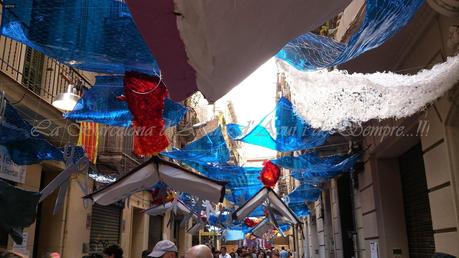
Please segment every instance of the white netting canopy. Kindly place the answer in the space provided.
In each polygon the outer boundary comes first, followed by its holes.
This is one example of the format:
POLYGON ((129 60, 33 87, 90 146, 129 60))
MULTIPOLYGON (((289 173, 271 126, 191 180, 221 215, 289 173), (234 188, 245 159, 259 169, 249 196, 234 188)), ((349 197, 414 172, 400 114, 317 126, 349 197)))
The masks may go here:
POLYGON ((336 70, 330 71, 324 70, 312 72, 300 71, 282 61, 277 62, 279 71, 284 73, 291 88, 292 100, 298 112, 310 123, 312 127, 324 130, 340 130, 353 124, 358 124, 373 119, 400 118, 412 115, 442 95, 459 81, 459 56, 449 57, 446 62, 436 65, 430 69, 423 70, 413 75, 405 75, 388 72, 380 72, 369 74, 354 73, 350 74, 345 71, 336 70))

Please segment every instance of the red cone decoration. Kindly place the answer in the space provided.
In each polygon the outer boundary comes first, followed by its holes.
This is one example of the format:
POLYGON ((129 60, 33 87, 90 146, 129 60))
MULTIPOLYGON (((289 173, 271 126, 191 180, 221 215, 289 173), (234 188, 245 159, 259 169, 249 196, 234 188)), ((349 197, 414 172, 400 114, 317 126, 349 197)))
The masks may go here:
POLYGON ((280 175, 280 171, 279 167, 274 164, 270 161, 265 161, 263 164, 264 166, 261 172, 261 176, 260 179, 263 184, 267 187, 271 188, 274 187, 278 180, 280 175))
POLYGON ((167 137, 163 134, 164 125, 163 114, 164 104, 164 100, 168 93, 166 87, 160 80, 160 78, 135 72, 128 72, 125 74, 124 85, 125 97, 128 103, 129 109, 134 117, 132 125, 135 131, 134 140, 134 154, 138 156, 149 156, 154 155, 165 149, 169 143, 167 137))

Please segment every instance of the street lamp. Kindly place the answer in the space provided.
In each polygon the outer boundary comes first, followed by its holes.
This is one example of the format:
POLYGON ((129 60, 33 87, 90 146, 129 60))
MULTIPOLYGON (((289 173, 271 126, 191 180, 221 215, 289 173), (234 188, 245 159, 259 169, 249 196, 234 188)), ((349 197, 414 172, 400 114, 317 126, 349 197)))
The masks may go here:
POLYGON ((69 84, 66 92, 58 94, 55 99, 52 103, 53 106, 63 111, 72 111, 80 98, 81 97, 76 94, 75 95, 76 90, 74 85, 73 84, 69 84))

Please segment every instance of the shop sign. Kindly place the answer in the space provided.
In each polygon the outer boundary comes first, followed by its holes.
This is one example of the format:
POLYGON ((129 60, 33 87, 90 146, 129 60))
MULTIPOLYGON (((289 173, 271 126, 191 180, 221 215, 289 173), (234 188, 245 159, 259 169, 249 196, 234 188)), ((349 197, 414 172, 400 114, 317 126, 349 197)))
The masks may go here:
POLYGON ((20 166, 15 164, 4 152, 0 151, 0 178, 19 183, 23 184, 25 182, 26 172, 26 166, 20 166))

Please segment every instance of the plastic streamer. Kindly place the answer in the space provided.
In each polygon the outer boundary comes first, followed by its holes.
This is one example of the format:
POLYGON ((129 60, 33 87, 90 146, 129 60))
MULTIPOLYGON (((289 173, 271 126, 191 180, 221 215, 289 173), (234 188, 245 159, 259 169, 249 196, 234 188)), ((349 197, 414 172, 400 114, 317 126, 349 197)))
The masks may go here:
POLYGON ((229 201, 239 205, 243 204, 260 190, 263 186, 263 185, 258 178, 262 167, 244 167, 225 164, 206 164, 194 162, 185 162, 185 164, 189 166, 210 178, 229 182, 225 187, 231 191, 224 196, 229 201))
MULTIPOLYGON (((65 118, 80 121, 88 121, 100 123, 113 126, 127 127, 131 125, 133 117, 129 109, 126 101, 122 101, 119 97, 124 95, 124 76, 96 76, 96 84, 84 93, 83 97, 79 100, 73 111, 65 114, 65 118)), ((183 118, 187 110, 183 105, 168 98, 166 98, 164 102, 164 107, 163 116, 165 128, 171 127, 177 125, 183 118)))
POLYGON ((307 184, 302 184, 296 188, 290 193, 286 196, 288 196, 289 203, 303 203, 306 201, 311 202, 316 201, 319 197, 321 193, 321 190, 311 185, 307 184))
POLYGON ((315 72, 309 72, 299 71, 282 61, 278 62, 279 71, 285 73, 292 92, 292 99, 296 109, 313 128, 331 131, 342 130, 350 126, 363 123, 372 119, 402 118, 407 117, 419 111, 429 103, 442 96, 459 81, 459 55, 452 57, 448 57, 446 62, 436 65, 430 69, 422 70, 413 75, 405 75, 388 72, 381 73, 363 74, 359 73, 349 74, 345 71, 336 70, 332 71, 323 70, 315 72))
POLYGON ((63 153, 51 144, 28 123, 22 119, 12 105, 7 102, 4 118, 0 126, 0 132, 7 132, 10 134, 1 136, 2 145, 6 148, 12 161, 18 165, 28 165, 37 163, 46 160, 56 160, 60 161, 63 160, 63 153))
POLYGON ((60 61, 61 62, 79 69, 103 73, 110 73, 121 74, 127 71, 137 71, 149 74, 159 74, 159 68, 151 52, 143 40, 134 23, 129 10, 123 1, 113 0, 88 1, 84 0, 4 0, 3 4, 2 25, 1 31, 2 35, 9 37, 60 61))
POLYGON ((381 45, 407 24, 424 2, 424 0, 366 0, 366 7, 365 18, 361 27, 350 39, 348 43, 343 43, 337 42, 330 38, 310 33, 304 34, 289 42, 281 51, 277 53, 276 57, 285 61, 299 70, 312 70, 331 67, 344 63, 356 57, 365 52, 381 45))
POLYGON ((243 131, 243 126, 235 124, 227 124, 228 135, 234 140, 256 145, 283 152, 287 152, 312 148, 323 144, 329 136, 329 132, 323 131, 315 130, 297 113, 292 104, 288 99, 282 97, 277 104, 274 111, 266 116, 256 125, 248 131, 245 135, 243 131))
POLYGON ((113 126, 127 127, 131 125, 133 117, 128 108, 128 105, 126 101, 122 101, 117 98, 124 95, 124 76, 96 76, 96 84, 84 93, 83 97, 79 100, 73 111, 65 114, 65 118, 80 121, 88 121, 100 123, 113 126))
POLYGON ((288 205, 290 209, 294 212, 296 216, 301 217, 305 217, 309 215, 310 213, 309 208, 304 204, 306 203, 302 202, 300 203, 289 203, 288 205))
POLYGON ((324 157, 320 157, 318 153, 314 152, 294 157, 295 156, 287 156, 272 160, 273 163, 284 168, 290 169, 296 172, 305 171, 310 171, 318 175, 325 177, 330 176, 334 176, 336 172, 346 171, 352 168, 361 155, 361 152, 350 155, 336 155, 324 157))
POLYGON ((225 163, 229 160, 230 156, 229 150, 226 143, 220 127, 218 127, 213 131, 198 139, 188 144, 181 149, 177 150, 167 151, 161 152, 161 155, 180 161, 191 161, 197 163, 225 163))

